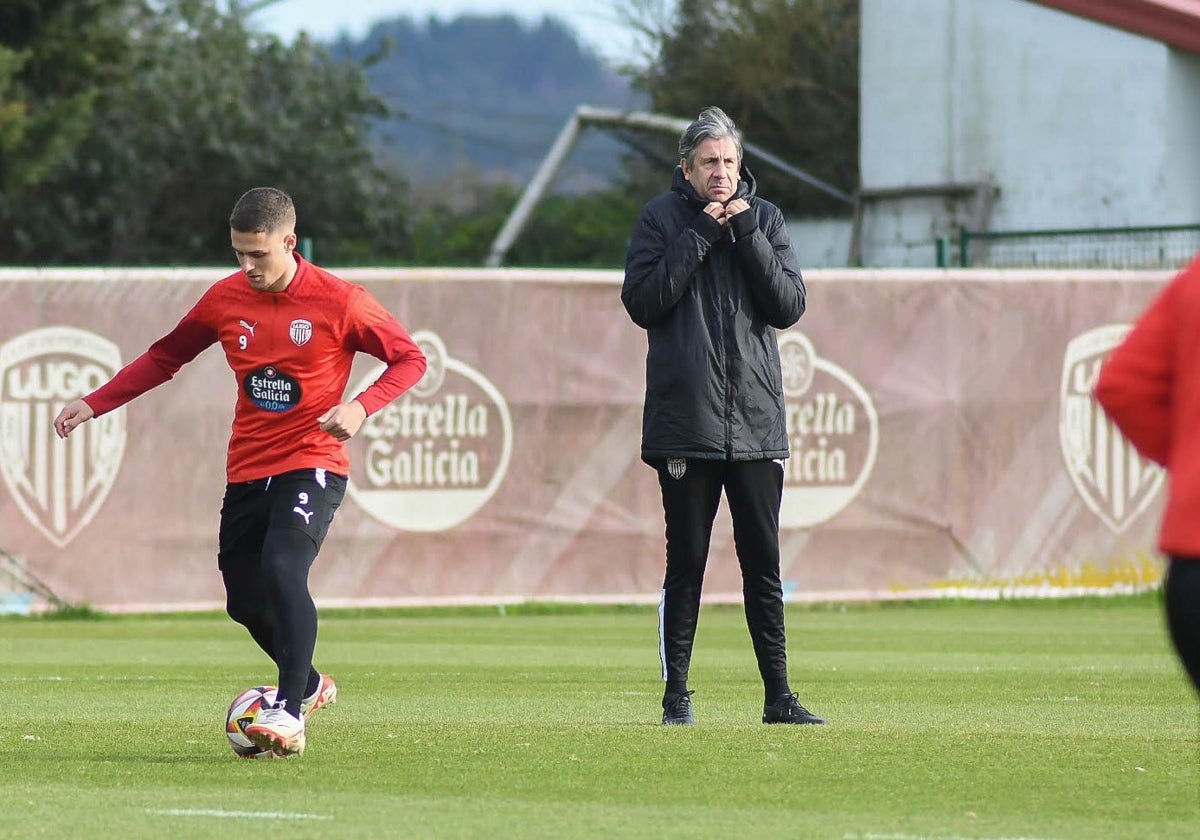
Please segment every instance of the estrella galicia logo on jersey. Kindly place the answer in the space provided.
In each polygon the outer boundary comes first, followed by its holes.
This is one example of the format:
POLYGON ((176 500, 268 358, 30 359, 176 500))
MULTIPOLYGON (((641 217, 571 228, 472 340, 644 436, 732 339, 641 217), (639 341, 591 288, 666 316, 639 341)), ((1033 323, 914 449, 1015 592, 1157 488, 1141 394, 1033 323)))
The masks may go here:
POLYGON ((278 413, 290 410, 298 405, 301 397, 301 388, 297 380, 273 366, 267 366, 247 373, 243 381, 243 391, 256 406, 264 410, 278 413))
POLYGON ((302 346, 308 342, 311 338, 313 333, 313 326, 310 321, 303 319, 296 319, 291 322, 289 332, 292 341, 298 346, 302 346))

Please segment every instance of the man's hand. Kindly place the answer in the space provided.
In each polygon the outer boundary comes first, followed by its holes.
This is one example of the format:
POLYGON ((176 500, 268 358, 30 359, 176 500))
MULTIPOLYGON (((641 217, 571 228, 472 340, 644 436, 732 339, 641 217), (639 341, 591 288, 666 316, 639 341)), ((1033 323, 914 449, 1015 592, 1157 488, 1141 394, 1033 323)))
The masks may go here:
POLYGON ((345 441, 351 438, 360 428, 366 417, 366 410, 356 399, 333 407, 316 419, 321 430, 327 432, 340 441, 345 441))
POLYGON ((65 439, 73 429, 94 417, 94 411, 84 400, 80 399, 69 404, 62 409, 54 421, 54 428, 60 439, 65 439))
POLYGON ((750 209, 749 203, 744 199, 738 198, 730 201, 724 205, 722 223, 725 224, 731 221, 733 216, 750 209))
POLYGON ((724 227, 727 224, 726 211, 726 206, 718 202, 711 202, 704 208, 704 212, 711 216, 715 220, 724 227))

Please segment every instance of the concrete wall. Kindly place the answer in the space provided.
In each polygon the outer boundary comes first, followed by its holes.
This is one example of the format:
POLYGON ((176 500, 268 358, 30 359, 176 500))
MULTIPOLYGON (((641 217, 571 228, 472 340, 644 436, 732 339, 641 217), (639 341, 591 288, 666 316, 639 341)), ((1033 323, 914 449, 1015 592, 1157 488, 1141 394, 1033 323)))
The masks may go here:
MULTIPOLYGON (((1022 0, 862 0, 862 180, 864 189, 986 181, 1000 189, 988 226, 994 230, 1186 224, 1200 220, 1200 57, 1172 50, 1161 43, 1022 0)), ((867 204, 863 230, 864 262, 870 266, 932 266, 935 239, 976 223, 969 201, 925 197, 885 199, 867 204)))
POLYGON ((1181 223, 1200 223, 1200 55, 1176 51, 1171 54, 1168 69, 1168 89, 1167 152, 1165 166, 1169 187, 1164 192, 1164 212, 1181 223))
POLYGON ((792 219, 787 222, 788 232, 804 269, 819 268, 847 268, 851 244, 853 224, 852 219, 828 218, 826 219, 792 219))

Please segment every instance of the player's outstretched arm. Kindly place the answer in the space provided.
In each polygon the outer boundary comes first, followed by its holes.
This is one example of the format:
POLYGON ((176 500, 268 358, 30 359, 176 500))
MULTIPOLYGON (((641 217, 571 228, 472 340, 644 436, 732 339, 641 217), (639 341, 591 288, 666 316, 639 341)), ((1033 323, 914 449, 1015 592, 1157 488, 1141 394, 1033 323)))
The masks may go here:
POLYGON ((93 409, 82 398, 69 404, 62 409, 54 421, 54 427, 57 435, 64 440, 73 429, 93 418, 94 414, 93 409))

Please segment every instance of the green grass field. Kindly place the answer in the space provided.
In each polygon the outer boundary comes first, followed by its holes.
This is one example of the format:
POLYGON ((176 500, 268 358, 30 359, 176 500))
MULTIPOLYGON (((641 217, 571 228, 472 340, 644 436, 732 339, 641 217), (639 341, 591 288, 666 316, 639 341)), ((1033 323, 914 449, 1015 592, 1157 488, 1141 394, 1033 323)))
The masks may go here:
POLYGON ((704 609, 691 672, 699 726, 662 728, 655 610, 644 608, 323 613, 317 663, 342 686, 339 704, 311 718, 307 753, 285 762, 236 759, 222 735, 224 709, 238 690, 273 680, 267 661, 240 628, 223 616, 124 617, 93 620, 0 619, 0 838, 198 838, 248 836, 251 831, 292 838, 771 838, 871 840, 1200 838, 1200 707, 1168 647, 1157 594, 1108 600, 789 607, 792 684, 808 707, 831 720, 828 728, 761 725, 761 690, 740 609, 704 609))

